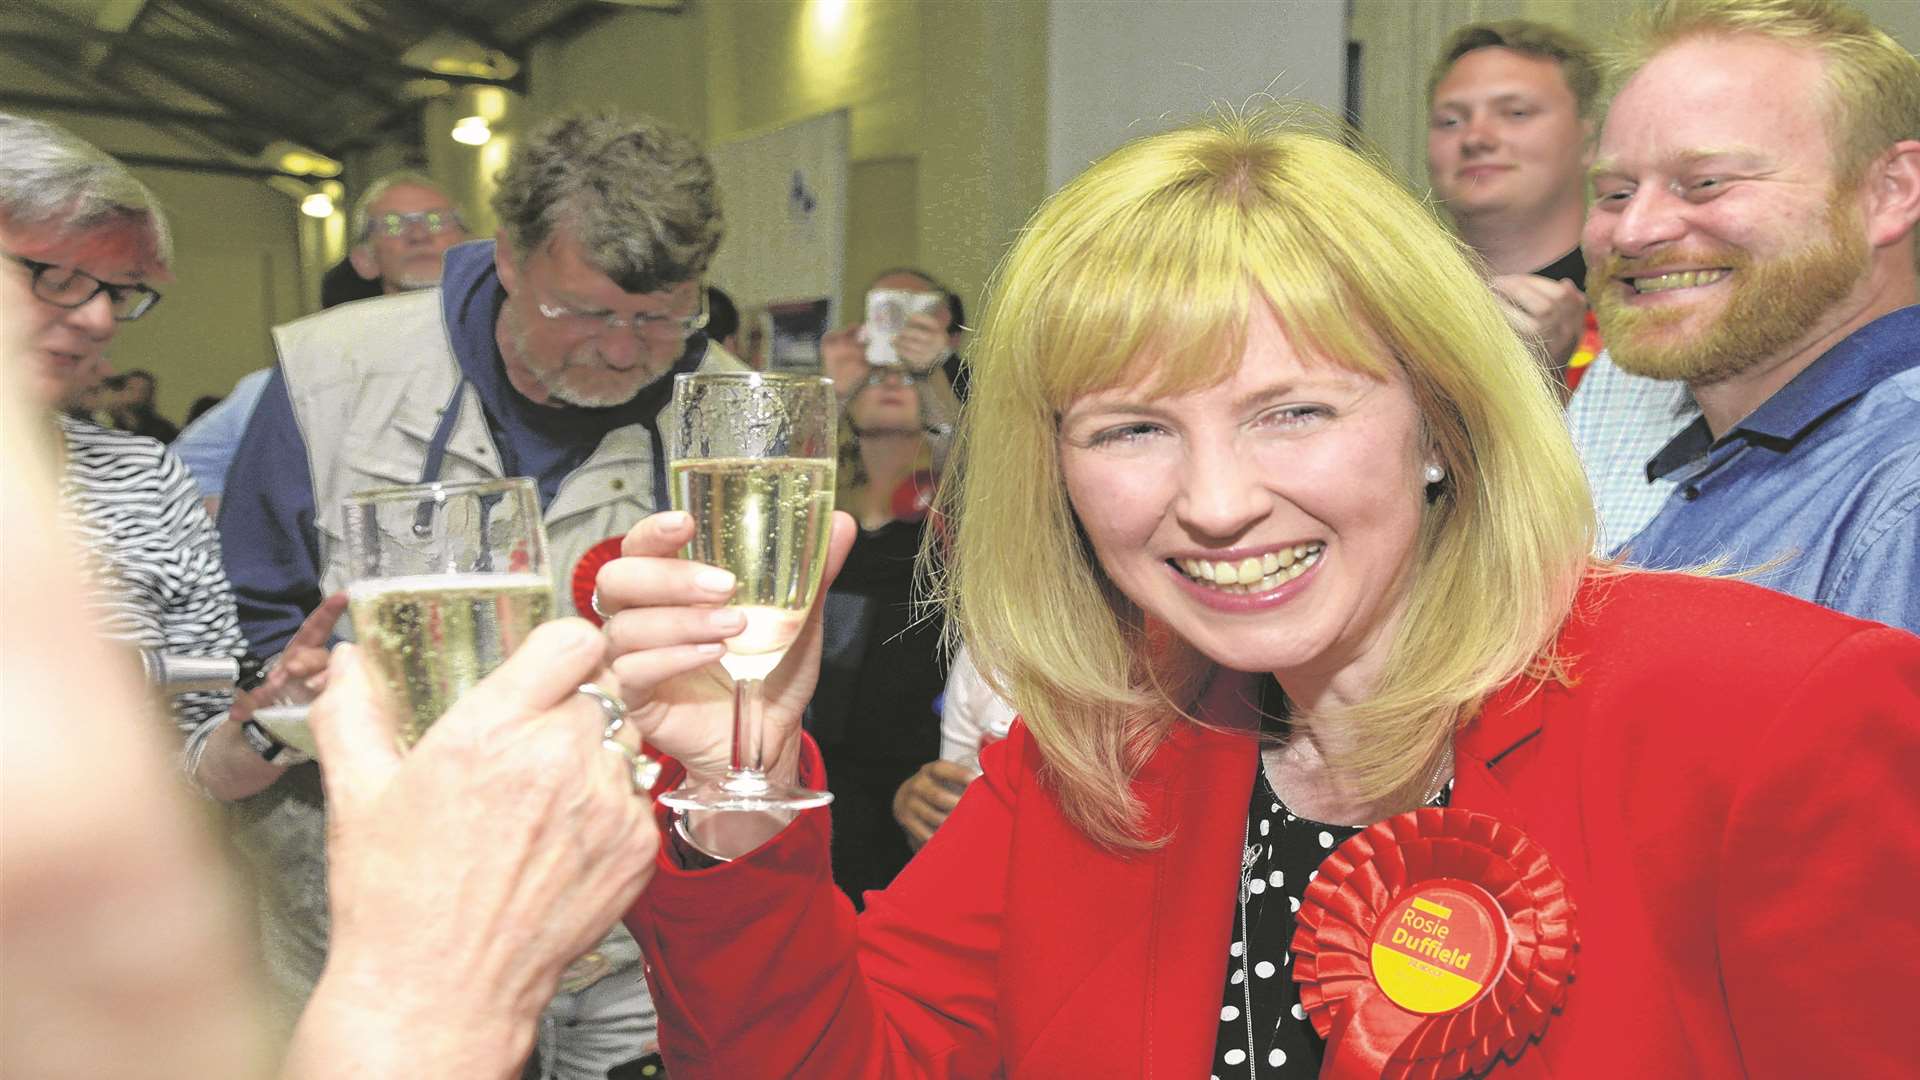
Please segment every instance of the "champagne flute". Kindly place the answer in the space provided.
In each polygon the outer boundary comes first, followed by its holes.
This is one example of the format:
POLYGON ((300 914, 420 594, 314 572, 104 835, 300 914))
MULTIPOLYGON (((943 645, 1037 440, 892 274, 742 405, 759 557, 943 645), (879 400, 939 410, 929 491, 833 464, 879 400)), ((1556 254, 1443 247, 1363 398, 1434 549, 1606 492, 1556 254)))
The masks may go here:
POLYGON ((732 571, 738 584, 730 603, 746 615, 746 629, 728 641, 721 662, 733 680, 734 720, 730 766, 724 779, 686 787, 661 797, 661 803, 682 810, 749 810, 800 809, 827 804, 832 795, 770 780, 764 771, 761 723, 761 682, 775 669, 798 634, 818 593, 828 547, 835 483, 837 405, 831 380, 822 377, 752 372, 678 374, 667 419, 673 506, 692 515, 696 532, 682 556, 732 571))
POLYGON ((492 671, 553 613, 553 592, 544 527, 533 481, 524 477, 468 483, 433 483, 360 492, 344 499, 350 573, 349 608, 354 632, 402 716, 400 740, 409 747, 465 692, 492 671))

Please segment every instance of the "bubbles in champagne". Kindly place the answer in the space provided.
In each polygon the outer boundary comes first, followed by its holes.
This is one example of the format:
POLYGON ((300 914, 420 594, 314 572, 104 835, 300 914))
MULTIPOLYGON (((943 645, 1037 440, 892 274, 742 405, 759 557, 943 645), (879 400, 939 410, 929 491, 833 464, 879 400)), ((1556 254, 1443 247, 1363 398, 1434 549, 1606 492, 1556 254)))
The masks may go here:
POLYGON ((393 706, 401 711, 401 741, 410 745, 463 694, 517 649, 534 627, 552 616, 552 585, 544 575, 518 573, 409 576, 360 582, 350 587, 350 609, 356 636, 381 675, 393 706))
POLYGON ((728 642, 729 655, 722 661, 734 678, 762 678, 774 668, 795 637, 818 590, 829 539, 835 467, 829 458, 721 458, 682 460, 672 465, 674 507, 691 513, 696 532, 684 555, 688 558, 728 569, 739 581, 732 603, 748 613, 748 629, 728 642))

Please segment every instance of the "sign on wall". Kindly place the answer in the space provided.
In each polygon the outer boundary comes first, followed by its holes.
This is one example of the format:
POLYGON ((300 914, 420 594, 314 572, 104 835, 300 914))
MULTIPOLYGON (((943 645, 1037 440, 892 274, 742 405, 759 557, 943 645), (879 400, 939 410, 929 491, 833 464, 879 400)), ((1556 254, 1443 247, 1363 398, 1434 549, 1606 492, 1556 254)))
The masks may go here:
POLYGON ((844 271, 850 131, 847 111, 838 111, 713 145, 711 153, 719 178, 727 232, 710 272, 710 282, 727 291, 741 311, 745 358, 764 366, 803 370, 818 369, 818 334, 835 324, 844 271))

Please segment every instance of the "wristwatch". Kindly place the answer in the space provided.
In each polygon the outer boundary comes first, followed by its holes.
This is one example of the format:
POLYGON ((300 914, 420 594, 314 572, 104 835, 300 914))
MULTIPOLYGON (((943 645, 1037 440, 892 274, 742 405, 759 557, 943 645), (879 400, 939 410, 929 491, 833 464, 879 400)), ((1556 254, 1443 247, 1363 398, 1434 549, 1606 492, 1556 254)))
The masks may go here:
POLYGON ((256 721, 250 718, 241 723, 242 736, 252 750, 268 763, 280 767, 289 767, 305 763, 313 759, 306 753, 281 741, 256 721))

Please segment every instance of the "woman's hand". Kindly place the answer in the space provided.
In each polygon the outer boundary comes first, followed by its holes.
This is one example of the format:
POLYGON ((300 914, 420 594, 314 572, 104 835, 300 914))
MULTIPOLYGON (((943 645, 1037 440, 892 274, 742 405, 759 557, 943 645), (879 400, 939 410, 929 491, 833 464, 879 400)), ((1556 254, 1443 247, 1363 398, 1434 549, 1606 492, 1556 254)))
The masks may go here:
MULTIPOLYGON (((732 681, 717 660, 724 652, 723 641, 744 629, 744 615, 726 606, 736 583, 726 571, 676 557, 693 536, 693 519, 681 511, 657 513, 638 523, 623 541, 623 556, 602 567, 597 582, 602 608, 612 613, 605 625, 614 656, 612 665, 636 725, 649 743, 680 761, 695 782, 723 777, 729 764, 733 720, 732 681)), ((797 771, 800 719, 818 680, 822 605, 817 601, 785 658, 763 683, 762 747, 766 771, 776 779, 791 780, 797 771)), ((839 571, 857 531, 850 516, 836 510, 820 595, 824 594, 839 571)))
POLYGON ((910 846, 916 851, 925 844, 953 811, 967 787, 977 775, 975 771, 952 761, 935 760, 924 765, 897 789, 892 805, 893 816, 906 833, 910 846))
POLYGON ((822 336, 819 347, 823 374, 833 381, 836 394, 843 404, 864 386, 869 372, 860 327, 856 325, 829 332, 822 336))
POLYGON ((894 350, 906 368, 917 375, 923 375, 942 363, 950 350, 948 334, 940 318, 932 314, 920 313, 909 317, 894 339, 894 350))

